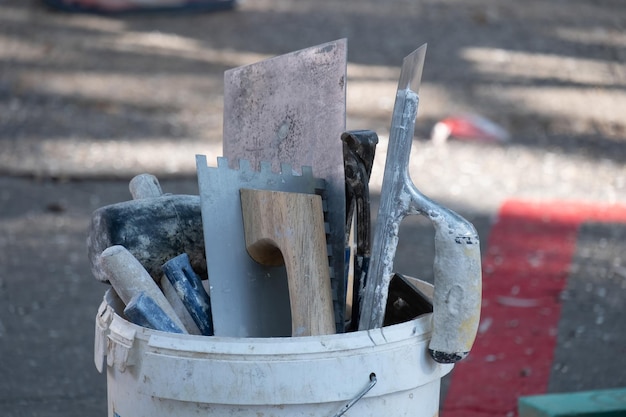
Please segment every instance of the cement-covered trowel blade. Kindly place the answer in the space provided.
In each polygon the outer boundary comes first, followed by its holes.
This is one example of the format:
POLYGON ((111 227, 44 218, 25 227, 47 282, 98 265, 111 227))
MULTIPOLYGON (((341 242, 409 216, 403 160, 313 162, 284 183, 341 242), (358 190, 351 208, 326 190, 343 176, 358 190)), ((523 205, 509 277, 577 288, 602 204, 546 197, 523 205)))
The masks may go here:
POLYGON ((345 129, 345 107, 347 52, 347 41, 342 39, 226 71, 224 78, 224 109, 223 154, 230 160, 247 159, 256 170, 261 160, 270 162, 274 171, 278 171, 280 163, 289 163, 297 173, 301 166, 311 166, 316 177, 325 179, 327 185, 326 192, 327 212, 330 234, 328 239, 335 318, 338 332, 343 330, 345 304, 345 285, 343 280, 345 227, 345 200, 342 133, 345 129))
POLYGON ((418 93, 421 81, 427 46, 427 44, 424 44, 403 59, 403 63, 401 68, 401 72, 398 85, 398 91, 408 89, 412 90, 413 92, 418 93))
POLYGON ((398 241, 399 224, 404 217, 412 213, 410 209, 413 185, 408 174, 409 160, 419 99, 418 94, 425 57, 426 45, 422 45, 403 59, 393 111, 378 213, 376 220, 368 275, 366 279, 361 302, 362 306, 359 322, 359 330, 383 327, 388 289, 393 273, 393 264, 398 241))
POLYGON ((433 310, 433 329, 429 346, 431 357, 438 363, 453 363, 466 357, 474 342, 479 324, 481 304, 481 263, 479 238, 473 225, 454 212, 436 203, 420 192, 411 180, 409 173, 409 162, 419 99, 417 92, 422 70, 425 48, 421 47, 404 59, 393 112, 387 151, 385 168, 368 275, 363 293, 359 330, 365 330, 383 327, 390 284, 393 274, 393 264, 398 242, 399 224, 405 216, 418 214, 426 216, 433 224, 435 231, 435 256, 433 262, 434 287, 433 310))

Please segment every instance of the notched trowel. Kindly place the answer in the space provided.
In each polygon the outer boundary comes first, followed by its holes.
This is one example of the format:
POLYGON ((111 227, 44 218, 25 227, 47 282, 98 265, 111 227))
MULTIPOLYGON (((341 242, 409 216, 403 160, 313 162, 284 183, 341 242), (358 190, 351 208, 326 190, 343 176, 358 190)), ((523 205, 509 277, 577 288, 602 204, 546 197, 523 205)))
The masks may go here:
MULTIPOLYGON (((209 167, 205 155, 196 155, 196 161, 201 203, 202 220, 204 232, 214 331, 215 336, 248 337, 275 337, 292 335, 292 327, 288 279, 284 266, 269 266, 258 263, 248 254, 245 237, 241 196, 241 189, 280 191, 290 193, 318 194, 324 189, 324 181, 313 177, 310 167, 302 167, 302 175, 294 175, 291 165, 283 164, 280 173, 273 173, 269 164, 262 163, 258 171, 252 169, 248 161, 240 160, 238 169, 230 168, 227 158, 218 158, 217 167, 209 167)), ((259 213, 261 217, 272 213, 259 213)), ((288 277, 294 281, 301 277, 288 277)))
POLYGON ((347 52, 347 41, 343 39, 275 57, 261 62, 225 71, 224 80, 224 113, 223 154, 230 160, 245 159, 250 161, 253 169, 258 169, 259 161, 268 161, 276 172, 282 162, 290 164, 296 172, 300 172, 302 166, 312 166, 314 176, 326 180, 327 222, 330 228, 328 239, 335 320, 338 332, 343 332, 345 311, 344 255, 345 245, 345 199, 342 133, 345 129, 345 107, 347 52))

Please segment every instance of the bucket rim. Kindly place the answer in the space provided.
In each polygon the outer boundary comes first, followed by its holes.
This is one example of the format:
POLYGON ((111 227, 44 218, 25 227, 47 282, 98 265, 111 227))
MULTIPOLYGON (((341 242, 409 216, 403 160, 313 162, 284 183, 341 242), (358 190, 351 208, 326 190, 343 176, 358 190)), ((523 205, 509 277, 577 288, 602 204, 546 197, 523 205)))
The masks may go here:
POLYGON ((429 343, 432 331, 432 313, 427 313, 405 322, 374 329, 327 335, 310 336, 258 337, 209 336, 199 335, 172 333, 145 328, 126 320, 121 313, 123 305, 115 292, 109 288, 103 298, 103 302, 112 313, 112 318, 109 331, 120 332, 127 334, 132 329, 133 339, 138 338, 146 341, 149 348, 156 352, 176 351, 177 356, 187 351, 189 355, 206 354, 214 354, 245 355, 258 360, 259 356, 295 355, 300 356, 304 354, 322 354, 346 352, 354 352, 355 350, 376 348, 380 350, 383 344, 389 346, 401 343, 429 343))

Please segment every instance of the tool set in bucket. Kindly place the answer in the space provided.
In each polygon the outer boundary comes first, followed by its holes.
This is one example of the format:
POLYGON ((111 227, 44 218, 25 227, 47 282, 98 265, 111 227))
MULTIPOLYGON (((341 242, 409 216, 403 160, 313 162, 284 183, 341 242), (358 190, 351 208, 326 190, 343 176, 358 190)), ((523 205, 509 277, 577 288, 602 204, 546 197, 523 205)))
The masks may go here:
MULTIPOLYGON (((94 277, 113 286, 117 314, 143 328, 197 337, 209 344, 228 338, 250 340, 368 333, 368 341, 375 343, 377 330, 433 313, 428 352, 433 363, 455 363, 469 353, 478 327, 481 293, 480 243, 474 227, 461 216, 423 196, 410 179, 408 165, 419 98, 418 93, 426 47, 422 46, 404 58, 392 118, 379 208, 372 235, 370 221, 369 182, 379 137, 370 130, 345 131, 346 40, 339 40, 225 72, 224 154, 214 165, 203 155, 196 156, 199 196, 164 194, 156 177, 145 173, 130 180, 131 200, 95 210, 87 244, 94 277), (392 271, 401 220, 412 213, 430 218, 435 230, 434 287, 392 271)), ((111 315, 100 312, 100 341, 111 315)), ((378 380, 372 371, 364 396, 378 380)))

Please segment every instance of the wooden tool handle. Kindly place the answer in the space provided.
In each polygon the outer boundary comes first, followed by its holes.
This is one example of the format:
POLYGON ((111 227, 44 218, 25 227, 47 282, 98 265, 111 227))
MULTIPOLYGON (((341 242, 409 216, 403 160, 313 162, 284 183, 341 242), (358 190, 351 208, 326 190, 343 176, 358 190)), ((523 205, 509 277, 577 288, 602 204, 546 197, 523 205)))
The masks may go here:
POLYGON ((280 265, 284 263, 287 271, 292 317, 292 336, 335 334, 335 328, 327 251, 321 197, 315 194, 293 193, 262 190, 241 189, 241 197, 246 247, 251 257, 256 261, 264 265, 280 265))
POLYGON ((129 183, 129 189, 134 200, 149 198, 154 198, 162 196, 163 194, 160 184, 157 178, 150 174, 144 173, 133 177, 129 183))
POLYGON ((104 250, 98 259, 101 268, 123 302, 128 305, 137 294, 143 293, 154 301, 163 312, 168 316, 171 321, 185 333, 187 333, 186 329, 165 297, 152 278, 137 259, 124 247, 120 245, 115 245, 104 250))

